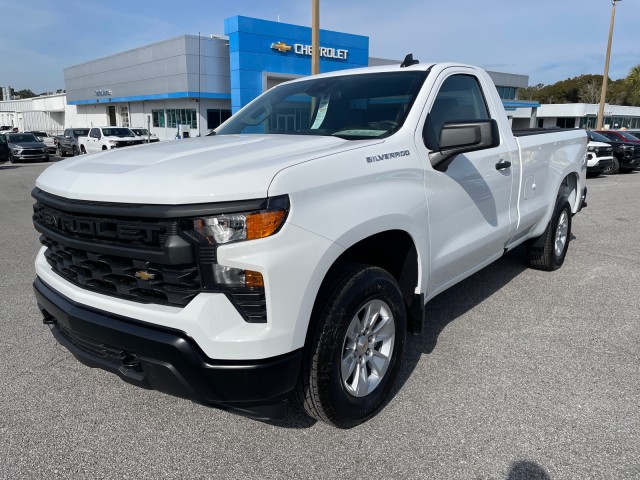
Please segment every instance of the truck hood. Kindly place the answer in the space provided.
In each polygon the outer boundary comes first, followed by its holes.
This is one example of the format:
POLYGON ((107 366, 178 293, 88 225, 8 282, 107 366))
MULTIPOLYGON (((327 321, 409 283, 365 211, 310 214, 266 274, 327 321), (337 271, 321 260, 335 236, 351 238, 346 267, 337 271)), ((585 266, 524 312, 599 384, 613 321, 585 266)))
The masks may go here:
POLYGON ((148 144, 75 157, 58 163, 45 170, 36 181, 36 186, 49 193, 71 199, 112 202, 159 204, 185 204, 240 200, 266 197, 271 180, 282 169, 302 162, 375 143, 380 141, 349 141, 334 137, 275 135, 224 135, 148 144))

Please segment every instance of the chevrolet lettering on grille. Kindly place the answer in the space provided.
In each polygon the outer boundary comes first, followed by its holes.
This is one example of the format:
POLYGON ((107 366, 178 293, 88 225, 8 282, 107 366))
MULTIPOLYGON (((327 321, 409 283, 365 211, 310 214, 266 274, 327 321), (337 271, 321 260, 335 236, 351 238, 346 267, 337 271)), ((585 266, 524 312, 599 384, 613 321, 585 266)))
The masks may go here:
POLYGON ((104 220, 99 220, 72 216, 52 211, 48 209, 41 209, 40 213, 43 222, 59 231, 69 234, 87 236, 112 240, 116 240, 139 241, 147 243, 157 242, 160 234, 164 233, 165 228, 161 226, 126 224, 114 221, 104 220))

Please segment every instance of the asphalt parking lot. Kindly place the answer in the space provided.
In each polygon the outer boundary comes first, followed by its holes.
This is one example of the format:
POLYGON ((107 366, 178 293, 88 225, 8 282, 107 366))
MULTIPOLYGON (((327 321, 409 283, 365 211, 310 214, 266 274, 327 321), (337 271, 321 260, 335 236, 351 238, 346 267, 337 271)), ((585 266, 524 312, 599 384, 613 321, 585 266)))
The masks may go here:
POLYGON ((564 267, 553 274, 526 269, 523 249, 518 249, 433 300, 428 306, 430 325, 426 334, 408 339, 406 359, 397 390, 383 412, 365 424, 345 432, 311 420, 294 407, 280 422, 263 422, 129 385, 110 373, 85 367, 57 344, 40 318, 32 292, 33 262, 40 243, 31 225, 31 188, 46 164, 0 164, 0 447, 0 479, 45 478, 151 478, 304 478, 563 479, 639 479, 640 469, 640 172, 589 179, 589 207, 574 218, 573 237, 564 267))

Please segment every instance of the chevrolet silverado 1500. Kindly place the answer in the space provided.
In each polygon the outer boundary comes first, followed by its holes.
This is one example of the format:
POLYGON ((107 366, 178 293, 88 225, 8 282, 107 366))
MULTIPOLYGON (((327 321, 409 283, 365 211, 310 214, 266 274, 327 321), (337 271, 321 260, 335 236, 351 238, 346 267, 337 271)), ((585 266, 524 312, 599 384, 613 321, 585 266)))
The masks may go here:
POLYGON ((297 399, 311 416, 345 428, 361 423, 379 411, 392 387, 402 361, 406 331, 419 333, 429 318, 427 301, 519 245, 526 244, 531 267, 553 271, 563 264, 571 236, 572 216, 582 208, 586 195, 586 136, 584 130, 530 130, 514 135, 491 78, 480 68, 456 64, 404 64, 400 66, 364 68, 294 80, 267 91, 218 128, 213 136, 161 143, 73 158, 51 166, 39 177, 34 192, 34 223, 44 245, 36 258, 35 294, 44 319, 57 340, 88 366, 103 368, 134 384, 268 418, 283 414, 289 397, 297 399))
POLYGON ((89 130, 88 136, 82 136, 78 137, 78 143, 82 154, 99 152, 127 146, 139 145, 144 143, 142 139, 138 138, 132 131, 127 128, 121 127, 94 127, 89 130))

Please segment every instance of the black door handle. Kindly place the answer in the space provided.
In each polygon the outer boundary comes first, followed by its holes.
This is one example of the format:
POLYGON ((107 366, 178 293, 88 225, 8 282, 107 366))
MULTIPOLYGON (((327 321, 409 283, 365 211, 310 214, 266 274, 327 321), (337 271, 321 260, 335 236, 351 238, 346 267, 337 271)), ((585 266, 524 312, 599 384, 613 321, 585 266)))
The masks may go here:
POLYGON ((501 160, 495 165, 496 169, 500 171, 511 167, 511 161, 501 160))

